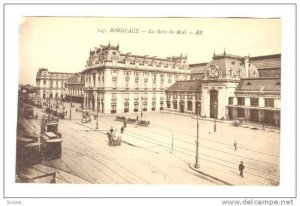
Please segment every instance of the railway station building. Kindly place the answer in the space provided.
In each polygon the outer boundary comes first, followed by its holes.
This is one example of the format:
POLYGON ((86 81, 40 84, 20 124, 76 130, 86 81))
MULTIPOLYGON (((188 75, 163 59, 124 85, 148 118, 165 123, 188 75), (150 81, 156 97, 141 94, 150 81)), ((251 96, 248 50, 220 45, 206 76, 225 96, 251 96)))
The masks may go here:
POLYGON ((163 58, 159 58, 155 56, 143 55, 137 55, 129 53, 122 53, 119 49, 119 45, 114 46, 109 43, 108 45, 101 45, 90 51, 86 66, 83 72, 85 80, 84 93, 84 107, 94 111, 98 111, 105 114, 116 113, 126 113, 158 111, 163 110, 166 104, 165 90, 177 81, 190 79, 190 72, 187 60, 187 56, 176 56, 163 58))
POLYGON ((214 54, 211 62, 190 65, 192 79, 188 81, 179 81, 166 90, 167 110, 188 113, 197 113, 199 110, 199 115, 203 117, 232 120, 239 118, 243 118, 247 121, 251 121, 271 124, 276 125, 280 124, 280 67, 280 54, 255 57, 251 58, 248 56, 244 57, 228 54, 224 53, 218 55, 214 54))

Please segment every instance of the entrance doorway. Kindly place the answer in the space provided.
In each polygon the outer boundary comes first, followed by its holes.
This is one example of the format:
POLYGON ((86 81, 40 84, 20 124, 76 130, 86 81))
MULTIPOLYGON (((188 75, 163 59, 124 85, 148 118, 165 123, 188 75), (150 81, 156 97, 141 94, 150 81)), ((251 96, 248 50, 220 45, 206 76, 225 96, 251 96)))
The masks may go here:
POLYGON ((267 109, 264 113, 264 117, 266 125, 267 124, 274 124, 275 123, 274 118, 274 111, 268 111, 267 109))
POLYGON ((254 109, 250 109, 250 121, 258 122, 258 110, 254 109))
POLYGON ((218 91, 216 90, 210 90, 210 118, 215 118, 215 115, 217 118, 218 112, 218 91))
POLYGON ((180 104, 180 112, 184 113, 184 107, 185 105, 183 101, 181 101, 180 104))
POLYGON ((229 120, 232 120, 233 118, 233 108, 228 107, 228 114, 229 120))

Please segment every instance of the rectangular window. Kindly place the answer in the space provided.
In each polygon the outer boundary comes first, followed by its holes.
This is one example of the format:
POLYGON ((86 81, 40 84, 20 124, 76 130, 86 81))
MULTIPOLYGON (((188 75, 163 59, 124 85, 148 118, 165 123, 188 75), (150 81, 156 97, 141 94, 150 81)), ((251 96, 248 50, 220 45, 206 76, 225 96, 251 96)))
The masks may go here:
POLYGON ((270 98, 266 98, 265 101, 265 107, 274 107, 274 99, 270 98))
POLYGON ((258 106, 258 102, 259 102, 258 98, 250 98, 250 105, 253 106, 258 106))
POLYGON ((116 101, 117 100, 116 95, 116 93, 112 93, 112 101, 116 101))
POLYGON ((177 101, 173 102, 173 108, 176 109, 177 109, 177 101))
POLYGON ((170 101, 167 101, 167 108, 170 108, 170 101))
POLYGON ((129 100, 129 93, 125 93, 124 96, 124 100, 127 101, 129 100))
POLYGON ((164 102, 162 100, 160 103, 160 110, 163 110, 164 108, 164 102))
POLYGON ((190 112, 193 108, 193 102, 192 101, 188 101, 188 109, 190 112))
POLYGON ((124 111, 125 113, 129 112, 129 102, 124 102, 124 111))
POLYGON ((143 102, 143 111, 147 111, 147 102, 143 102))
POLYGON ((112 81, 112 88, 115 88, 113 89, 117 88, 117 81, 118 80, 114 79, 112 81))
POLYGON ((152 102, 152 111, 155 111, 156 106, 156 102, 152 102))
POLYGON ((111 107, 111 113, 113 113, 111 114, 116 113, 116 104, 112 104, 111 107))
POLYGON ((245 105, 245 98, 243 97, 238 97, 237 101, 238 105, 245 105))
POLYGON ((125 88, 128 89, 129 87, 129 81, 126 81, 125 84, 125 88))
POLYGON ((228 100, 228 105, 233 105, 233 97, 229 97, 228 100))

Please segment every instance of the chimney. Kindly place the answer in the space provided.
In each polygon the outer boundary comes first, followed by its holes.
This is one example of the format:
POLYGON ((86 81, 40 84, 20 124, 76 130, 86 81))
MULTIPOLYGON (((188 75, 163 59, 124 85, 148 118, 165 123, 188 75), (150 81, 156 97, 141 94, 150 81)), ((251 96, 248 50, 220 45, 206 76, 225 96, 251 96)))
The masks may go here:
POLYGON ((249 76, 249 56, 246 56, 244 61, 245 67, 245 78, 248 78, 249 76))

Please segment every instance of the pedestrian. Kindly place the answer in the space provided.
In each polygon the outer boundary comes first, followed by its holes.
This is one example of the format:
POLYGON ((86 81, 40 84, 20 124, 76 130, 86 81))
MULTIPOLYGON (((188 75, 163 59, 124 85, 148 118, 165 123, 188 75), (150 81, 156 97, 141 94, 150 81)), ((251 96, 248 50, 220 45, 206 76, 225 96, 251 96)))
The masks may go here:
POLYGON ((111 127, 110 132, 112 134, 114 130, 113 131, 113 127, 111 127))
POLYGON ((137 114, 136 120, 138 121, 139 117, 138 119, 138 115, 137 114))
POLYGON ((244 163, 243 165, 243 161, 241 161, 241 163, 239 165, 240 176, 243 177, 244 177, 243 172, 245 168, 244 163))
POLYGON ((237 141, 235 139, 234 146, 235 150, 237 150, 237 141))
POLYGON ((122 135, 124 131, 124 127, 122 125, 121 130, 122 135))
POLYGON ((124 128, 128 127, 127 126, 127 124, 125 120, 123 124, 124 128))

